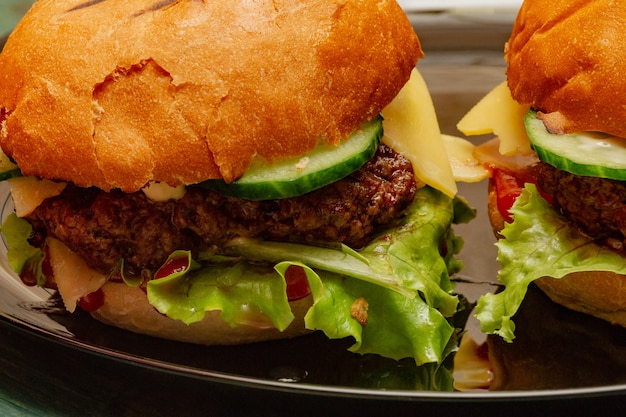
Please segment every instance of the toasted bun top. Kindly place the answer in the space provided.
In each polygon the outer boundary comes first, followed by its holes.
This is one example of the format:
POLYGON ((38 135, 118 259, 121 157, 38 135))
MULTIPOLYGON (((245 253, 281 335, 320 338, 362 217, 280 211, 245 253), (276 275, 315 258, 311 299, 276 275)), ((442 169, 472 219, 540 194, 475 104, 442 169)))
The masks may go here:
POLYGON ((626 3, 607 0, 557 0, 551 1, 525 0, 520 10, 509 41, 505 49, 505 58, 508 64, 507 74, 508 84, 514 99, 523 104, 528 104, 540 111, 553 114, 562 133, 588 130, 605 132, 626 138, 626 68, 624 64, 626 60, 626 3))
POLYGON ((398 94, 422 53, 417 37, 404 12, 395 0, 236 1, 146 0, 38 0, 14 31, 0 56, 0 145, 18 164, 25 174, 74 182, 78 185, 134 191, 153 180, 175 185, 196 183, 211 178, 235 179, 242 175, 256 155, 268 160, 297 155, 312 149, 321 140, 334 144, 376 114, 398 94))

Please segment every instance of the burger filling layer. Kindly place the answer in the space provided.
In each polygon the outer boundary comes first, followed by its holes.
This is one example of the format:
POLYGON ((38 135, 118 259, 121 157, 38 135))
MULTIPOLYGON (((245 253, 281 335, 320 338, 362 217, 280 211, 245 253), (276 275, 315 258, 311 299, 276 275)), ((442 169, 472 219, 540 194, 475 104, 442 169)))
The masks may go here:
POLYGON ((143 270, 155 271, 175 249, 185 249, 200 252, 218 253, 227 242, 236 237, 250 237, 281 241, 314 242, 341 242, 358 249, 368 242, 378 227, 392 222, 413 199, 417 188, 411 162, 382 144, 373 158, 358 170, 343 179, 311 193, 288 199, 253 201, 226 196, 200 187, 189 187, 182 199, 157 202, 148 199, 141 191, 136 193, 104 192, 94 188, 86 190, 69 185, 60 195, 46 200, 27 217, 34 230, 30 243, 34 246, 42 246, 46 236, 55 237, 83 258, 91 268, 107 274, 124 260, 125 274, 140 275, 143 270))

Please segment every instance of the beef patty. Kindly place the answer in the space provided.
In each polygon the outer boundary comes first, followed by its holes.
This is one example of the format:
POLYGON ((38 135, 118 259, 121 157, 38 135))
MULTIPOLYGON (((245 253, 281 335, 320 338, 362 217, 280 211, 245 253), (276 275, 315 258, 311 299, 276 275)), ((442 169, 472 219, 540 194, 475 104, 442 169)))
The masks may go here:
POLYGON ((580 176, 559 170, 545 163, 540 163, 538 171, 537 184, 543 191, 552 196, 554 206, 578 229, 601 244, 620 251, 624 251, 626 247, 626 182, 594 177, 580 176))
POLYGON ((251 201, 225 196, 199 186, 189 186, 183 198, 164 202, 156 202, 149 199, 141 191, 134 193, 111 192, 107 193, 95 188, 80 188, 70 185, 58 196, 46 200, 27 218, 33 226, 32 244, 39 246, 47 235, 57 238, 82 257, 90 267, 107 274, 123 259, 126 273, 137 274, 143 269, 156 270, 174 250, 181 249, 196 251, 213 250, 217 253, 224 244, 234 237, 253 237, 281 241, 317 241, 342 242, 354 248, 360 248, 370 240, 377 227, 392 222, 413 199, 416 191, 416 183, 410 161, 381 144, 375 157, 361 168, 344 179, 302 196, 286 199, 263 201, 251 201))

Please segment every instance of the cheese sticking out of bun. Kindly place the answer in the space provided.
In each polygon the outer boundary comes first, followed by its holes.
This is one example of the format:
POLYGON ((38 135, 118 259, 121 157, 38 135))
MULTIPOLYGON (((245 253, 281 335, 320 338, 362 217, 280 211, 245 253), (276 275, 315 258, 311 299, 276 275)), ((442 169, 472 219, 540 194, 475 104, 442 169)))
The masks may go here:
POLYGON ((413 70, 411 78, 398 95, 382 112, 384 118, 385 142, 391 147, 408 156, 418 177, 424 182, 440 190, 451 197, 457 193, 457 186, 454 178, 445 146, 442 140, 434 106, 425 82, 417 70, 413 70))
POLYGON ((44 179, 38 179, 32 176, 22 177, 13 178, 8 181, 17 217, 24 217, 31 213, 46 199, 60 194, 66 186, 66 183, 53 181, 44 179))
POLYGON ((61 242, 55 239, 51 238, 47 240, 48 255, 54 276, 63 278, 56 281, 57 286, 60 294, 68 311, 72 312, 76 309, 77 301, 84 296, 95 292, 102 287, 109 277, 105 274, 99 273, 89 268, 81 258, 70 250, 61 242))
POLYGON ((529 110, 529 106, 520 104, 513 99, 506 83, 502 82, 494 88, 466 113, 462 119, 458 122, 457 127, 462 133, 468 136, 488 134, 493 134, 500 139, 499 152, 503 155, 509 156, 517 154, 529 155, 532 151, 523 121, 523 118, 529 110))

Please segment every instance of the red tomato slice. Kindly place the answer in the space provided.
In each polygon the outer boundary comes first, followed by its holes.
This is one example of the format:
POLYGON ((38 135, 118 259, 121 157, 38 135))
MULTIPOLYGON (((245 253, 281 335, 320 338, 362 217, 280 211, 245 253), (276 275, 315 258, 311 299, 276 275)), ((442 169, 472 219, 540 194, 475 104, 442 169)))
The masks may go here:
POLYGON ((511 223, 513 220, 510 210, 514 202, 521 193, 525 183, 523 180, 507 172, 497 169, 493 170, 492 178, 495 188, 497 199, 497 206, 500 213, 502 215, 506 222, 511 223))
POLYGON ((101 288, 96 291, 81 297, 77 302, 78 306, 82 309, 88 312, 93 312, 100 308, 104 303, 104 293, 101 288))
POLYGON ((522 191, 526 183, 533 183, 537 188, 539 194, 551 205, 553 201, 552 196, 543 191, 537 184, 535 178, 531 178, 528 172, 518 173, 513 173, 499 169, 493 167, 492 174, 492 180, 494 184, 497 197, 497 205, 500 213, 507 223, 511 223, 513 220, 510 210, 513 204, 522 191))

